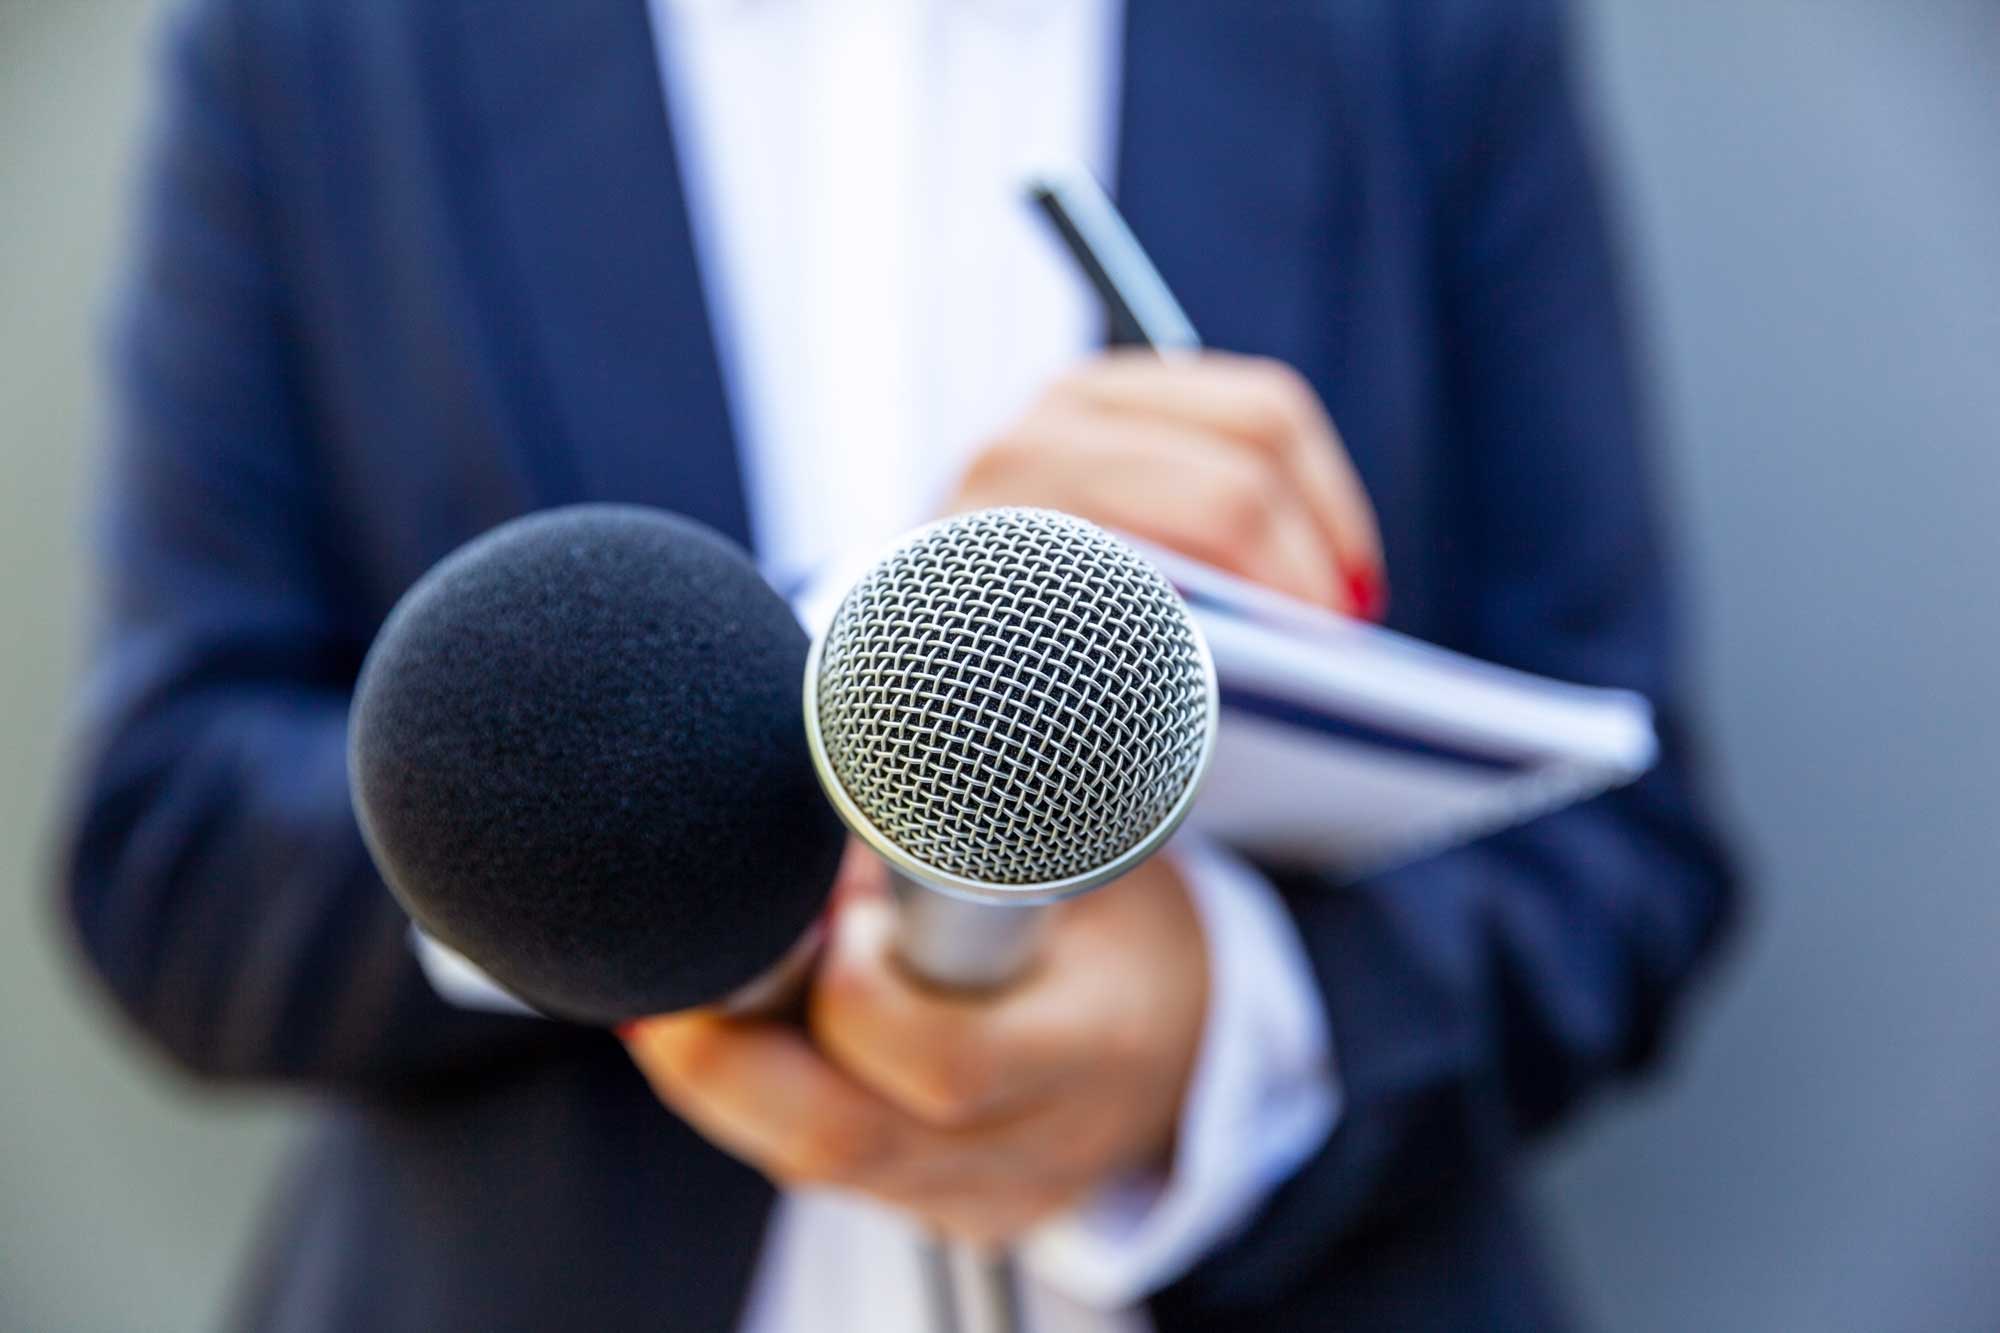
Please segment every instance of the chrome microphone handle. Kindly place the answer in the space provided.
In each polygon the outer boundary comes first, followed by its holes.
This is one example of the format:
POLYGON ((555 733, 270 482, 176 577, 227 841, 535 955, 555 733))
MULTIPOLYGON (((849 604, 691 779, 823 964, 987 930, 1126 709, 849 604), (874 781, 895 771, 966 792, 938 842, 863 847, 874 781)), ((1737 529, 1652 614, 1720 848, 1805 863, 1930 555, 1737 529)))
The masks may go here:
POLYGON ((901 962, 920 980, 939 989, 976 992, 1001 989, 1013 981, 1030 965, 1040 939, 1046 908, 985 903, 953 896, 892 870, 891 883, 898 906, 897 947, 901 962))
MULTIPOLYGON (((890 883, 898 905, 897 948, 899 961, 924 983, 945 990, 978 992, 1000 989, 1016 979, 1032 962, 1048 907, 982 903, 949 895, 893 870, 890 883)), ((926 1240, 923 1260, 932 1302, 934 1333, 1021 1333, 1018 1277, 1009 1252, 952 1244, 935 1237, 926 1240)))

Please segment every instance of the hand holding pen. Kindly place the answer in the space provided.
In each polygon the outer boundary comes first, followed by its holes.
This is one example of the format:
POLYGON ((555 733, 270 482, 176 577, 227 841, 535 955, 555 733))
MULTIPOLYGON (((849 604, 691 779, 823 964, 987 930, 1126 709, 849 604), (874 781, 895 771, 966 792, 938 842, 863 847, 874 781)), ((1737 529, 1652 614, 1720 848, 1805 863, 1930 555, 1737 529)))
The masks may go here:
POLYGON ((1280 361, 1203 350, 1195 328, 1108 198, 1086 172, 1043 173, 1029 185, 1029 198, 1042 210, 1104 302, 1115 351, 1081 364, 1048 388, 1027 413, 973 459, 948 507, 949 512, 1001 504, 1036 504, 1059 508, 1177 550, 1306 601, 1357 616, 1379 620, 1387 602, 1381 545, 1373 511, 1334 425, 1307 380, 1280 361))

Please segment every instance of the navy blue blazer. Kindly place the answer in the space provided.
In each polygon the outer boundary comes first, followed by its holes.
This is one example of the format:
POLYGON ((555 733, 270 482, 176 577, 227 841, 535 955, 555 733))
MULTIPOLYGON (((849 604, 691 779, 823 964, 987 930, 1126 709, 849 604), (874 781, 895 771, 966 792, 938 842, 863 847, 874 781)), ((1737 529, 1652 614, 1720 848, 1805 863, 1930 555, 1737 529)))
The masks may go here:
MULTIPOLYGON (((238 1313, 243 1328, 290 1331, 732 1329, 773 1195, 767 1185, 664 1113, 604 1033, 454 1010, 431 994, 405 947, 405 919, 370 870, 348 806, 342 741, 350 686, 375 628, 406 585, 462 540, 523 510, 592 498, 655 503, 748 539, 744 501, 642 0, 198 0, 174 24, 114 349, 115 429, 97 538, 104 612, 65 835, 66 897, 83 950, 125 1013, 179 1064, 205 1077, 309 1087, 323 1109, 314 1142, 286 1186, 238 1313)), ((1731 883, 1691 794, 1669 601, 1599 191, 1579 128, 1555 0, 1130 0, 1116 195, 1196 323, 1216 346, 1279 357, 1304 371, 1332 408, 1383 521, 1397 627, 1489 659, 1651 695, 1665 727, 1665 761, 1644 783, 1513 832, 1362 883, 1278 876, 1325 993, 1346 1101, 1337 1131, 1244 1232, 1152 1302, 1160 1330, 1552 1328, 1565 1322, 1518 1195, 1523 1146, 1616 1077, 1647 1065, 1728 913, 1731 883)))

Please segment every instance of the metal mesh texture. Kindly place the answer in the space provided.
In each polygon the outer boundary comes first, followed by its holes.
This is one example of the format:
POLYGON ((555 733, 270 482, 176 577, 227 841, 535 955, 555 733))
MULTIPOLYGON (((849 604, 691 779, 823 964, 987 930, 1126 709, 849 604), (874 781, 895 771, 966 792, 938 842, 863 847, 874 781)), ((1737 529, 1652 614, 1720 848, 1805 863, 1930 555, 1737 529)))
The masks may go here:
POLYGON ((1191 619, 1166 579, 1130 547, 1091 525, 1048 510, 995 508, 933 526, 872 569, 841 603, 821 652, 816 703, 825 757, 848 795, 875 827, 908 856, 955 876, 993 885, 1042 885, 1099 870, 1148 838, 1198 775, 1211 708, 1204 659, 1191 619))

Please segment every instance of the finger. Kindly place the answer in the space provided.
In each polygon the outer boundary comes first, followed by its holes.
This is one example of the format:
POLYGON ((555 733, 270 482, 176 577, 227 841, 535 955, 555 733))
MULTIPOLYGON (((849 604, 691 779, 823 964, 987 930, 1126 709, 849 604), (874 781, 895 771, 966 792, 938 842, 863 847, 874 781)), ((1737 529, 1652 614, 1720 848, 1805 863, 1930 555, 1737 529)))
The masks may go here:
POLYGON ((1264 540, 1270 548, 1263 558, 1272 566, 1282 568, 1284 583, 1273 582, 1271 586, 1285 587, 1297 597, 1348 615, 1362 614, 1351 582, 1340 574, 1337 561, 1328 563, 1323 535, 1291 504, 1277 504, 1268 520, 1270 526, 1264 540))
POLYGON ((950 1210, 960 1218, 1007 1213, 1023 1195, 1074 1188, 1075 1174, 1058 1174, 1054 1187, 1037 1179, 1048 1133, 1037 1125, 1012 1122, 991 1132, 948 1133, 912 1122, 831 1067, 797 1031, 777 1024, 736 1022, 706 1014, 643 1020, 626 1038, 630 1053, 662 1100, 714 1143, 785 1184, 846 1187, 907 1211, 950 1210))
POLYGON ((711 1141, 779 1179, 798 1183, 849 1184, 886 1175, 893 1159, 904 1150, 915 1126, 835 1068, 795 1029, 771 1022, 736 1020, 701 1012, 643 1020, 623 1033, 629 1052, 660 1098, 711 1141))
POLYGON ((1384 564, 1379 525, 1374 509, 1337 427, 1310 382, 1294 368, 1274 359, 1211 351, 1205 360, 1245 387, 1250 434, 1270 437, 1270 428, 1258 429, 1258 417, 1289 423, 1287 450, 1306 478, 1310 492, 1323 502, 1316 509, 1346 570, 1365 570, 1379 576, 1384 564))
POLYGON ((1337 558, 1271 469, 1258 460, 1215 447, 1213 436, 1189 437, 1187 444, 1174 446, 1182 456, 1175 467, 1146 438, 1163 428, 1152 423, 1138 428, 1106 416, 1096 427, 1116 454, 1115 465, 1078 478, 1078 502, 1109 525, 1191 555, 1250 580, 1314 604, 1348 611, 1346 585, 1337 575, 1337 558), (1119 438, 1131 428, 1133 439, 1119 438))
POLYGON ((844 851, 842 861, 828 899, 835 913, 854 903, 869 901, 888 901, 889 887, 887 868, 882 859, 857 838, 850 837, 844 851))
POLYGON ((704 1014, 644 1020, 626 1038, 634 1059, 663 1101, 716 1144, 786 1185, 838 1185, 932 1220, 967 1238, 997 1240, 1016 1233, 1085 1193, 1101 1175, 1098 1149, 1073 1150, 1090 1136, 1068 1132, 1052 1115, 1020 1116, 984 1130, 947 1133, 904 1121, 827 1067, 796 1032, 775 1025, 732 1022, 704 1014))
POLYGON ((820 1047, 860 1083, 927 1124, 957 1129, 987 1124, 1025 1108, 1074 1071, 1087 1055, 1074 1014, 1061 1012, 1059 990, 1038 972, 998 995, 963 996, 931 988, 912 978, 895 956, 896 915, 890 903, 866 903, 842 912, 816 980, 809 1006, 811 1030, 820 1047))
POLYGON ((1054 393, 1102 410, 1162 416, 1221 433, 1267 455, 1290 475, 1310 516, 1345 571, 1378 580, 1383 561, 1377 520, 1342 440, 1311 386, 1295 371, 1278 361, 1213 352, 1170 362, 1148 354, 1127 352, 1099 358, 1063 381, 1054 393))
POLYGON ((1253 452, 1209 432, 1163 419, 1071 410, 1046 410, 1025 421, 1016 439, 1003 442, 976 460, 959 493, 964 505, 1032 503, 1058 508, 1174 549, 1306 601, 1340 608, 1345 602, 1334 554, 1306 520, 1281 474, 1253 452))
POLYGON ((892 1193, 874 1196, 935 1221, 943 1230, 976 1238, 1005 1238, 1079 1202, 1108 1180, 1149 1166, 1155 1155, 1133 1151, 1114 1112, 1070 1106, 1050 1109, 957 1136, 967 1141, 961 1150, 938 1159, 928 1174, 903 1178, 892 1193))
POLYGON ((1263 452, 1291 473, 1323 534, 1346 564, 1380 565, 1379 535, 1373 511, 1336 429, 1309 383, 1293 369, 1275 360, 1212 352, 1192 360, 1165 361, 1147 354, 1124 352, 1098 359, 1059 388, 1104 409, 1165 415, 1227 435, 1263 452))

